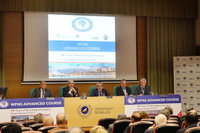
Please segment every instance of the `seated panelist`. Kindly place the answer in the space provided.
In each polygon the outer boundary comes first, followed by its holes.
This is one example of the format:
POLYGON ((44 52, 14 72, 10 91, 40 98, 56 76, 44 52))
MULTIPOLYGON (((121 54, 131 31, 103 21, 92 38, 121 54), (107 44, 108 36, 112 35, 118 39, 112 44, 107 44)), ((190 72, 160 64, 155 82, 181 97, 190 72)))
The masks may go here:
POLYGON ((136 95, 150 95, 151 89, 150 91, 150 86, 149 86, 146 84, 147 82, 145 78, 142 78, 140 81, 140 85, 136 87, 135 94, 136 95))
POLYGON ((67 86, 63 88, 63 97, 78 97, 79 96, 78 89, 77 87, 74 87, 74 81, 73 80, 69 80, 67 86))
POLYGON ((54 97, 53 92, 52 94, 51 90, 46 88, 46 82, 45 81, 41 81, 40 83, 40 87, 39 88, 35 88, 33 94, 32 92, 31 98, 43 98, 50 97, 54 97))
POLYGON ((124 79, 121 80, 121 85, 116 88, 117 94, 117 96, 121 96, 132 95, 130 88, 126 86, 126 80, 124 79))
POLYGON ((98 82, 96 86, 97 86, 97 88, 93 90, 91 95, 89 96, 110 96, 110 94, 106 91, 108 90, 103 88, 103 83, 99 82, 98 82))

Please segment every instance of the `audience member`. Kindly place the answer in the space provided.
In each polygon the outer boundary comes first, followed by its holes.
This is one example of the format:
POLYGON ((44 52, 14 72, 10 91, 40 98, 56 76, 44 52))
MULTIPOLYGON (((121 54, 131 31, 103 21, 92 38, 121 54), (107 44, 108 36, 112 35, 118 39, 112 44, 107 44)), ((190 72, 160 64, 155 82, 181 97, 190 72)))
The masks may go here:
POLYGON ((68 129, 67 123, 68 123, 67 117, 66 114, 62 113, 59 113, 56 117, 56 122, 58 126, 57 127, 52 129, 47 132, 50 133, 56 130, 64 129, 68 129))
POLYGON ((155 126, 159 125, 160 124, 166 124, 167 120, 166 116, 162 114, 160 114, 155 117, 154 125, 148 128, 145 132, 146 133, 153 133, 154 131, 155 126))
POLYGON ((43 121, 43 126, 53 126, 54 124, 53 118, 50 116, 46 116, 43 121))
POLYGON ((175 133, 184 133, 187 129, 192 127, 196 127, 198 122, 198 117, 197 113, 196 113, 192 111, 192 112, 187 113, 186 117, 185 118, 185 128, 181 129, 180 129, 175 133))
POLYGON ((166 109, 164 109, 159 113, 165 115, 167 119, 167 121, 170 117, 170 112, 166 109))
POLYGON ((167 109, 169 111, 170 115, 173 115, 173 109, 172 108, 168 106, 169 107, 165 107, 165 109, 167 109))
POLYGON ((141 113, 140 111, 141 119, 145 119, 150 118, 148 113, 144 111, 142 111, 141 113))
POLYGON ((140 113, 136 112, 133 112, 132 116, 131 117, 131 124, 130 122, 129 127, 128 125, 124 132, 125 133, 130 133, 131 125, 135 123, 136 122, 141 121, 141 117, 140 113))
POLYGON ((99 126, 94 126, 94 127, 90 129, 89 133, 108 133, 104 127, 97 125, 99 126))
MULTIPOLYGON (((119 115, 118 113, 117 119, 119 120, 126 119, 127 118, 125 114, 124 113, 120 113, 119 115)), ((112 131, 113 123, 111 125, 110 123, 107 130, 108 132, 109 133, 113 132, 112 131)))
POLYGON ((81 127, 75 126, 74 127, 70 127, 68 131, 65 133, 85 133, 85 132, 81 127))
POLYGON ((22 133, 22 131, 20 125, 16 123, 12 123, 8 124, 6 128, 5 129, 4 131, 3 129, 1 133, 22 133))
POLYGON ((193 107, 189 106, 186 106, 185 111, 185 113, 180 120, 180 125, 182 126, 183 121, 184 121, 186 116, 189 111, 193 110, 193 107))
POLYGON ((42 113, 39 113, 34 116, 34 120, 35 124, 39 123, 43 123, 43 120, 44 118, 42 113))

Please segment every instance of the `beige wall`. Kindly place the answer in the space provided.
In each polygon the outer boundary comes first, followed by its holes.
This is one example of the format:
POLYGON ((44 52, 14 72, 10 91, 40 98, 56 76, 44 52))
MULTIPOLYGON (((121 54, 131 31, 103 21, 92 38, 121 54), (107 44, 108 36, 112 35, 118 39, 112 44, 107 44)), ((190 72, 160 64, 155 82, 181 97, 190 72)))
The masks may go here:
MULTIPOLYGON (((29 93, 32 88, 38 87, 38 85, 31 84, 29 85, 23 85, 21 84, 22 80, 23 66, 23 13, 21 12, 6 12, 5 11, 3 20, 4 25, 3 34, 3 46, 4 44, 3 52, 4 50, 3 57, 3 63, 4 73, 5 83, 4 83, 8 88, 8 90, 6 98, 27 98, 29 97, 29 93)), ((146 64, 147 60, 147 36, 146 17, 137 17, 137 44, 138 53, 137 57, 138 63, 138 77, 139 79, 147 76, 147 72, 146 64)), ((52 85, 47 85, 47 88, 51 89, 51 90, 56 97, 60 96, 59 95, 59 91, 58 91, 60 86, 66 86, 63 84, 50 84, 52 85)), ((88 93, 88 90, 90 86, 95 86, 95 84, 76 84, 78 85, 74 85, 79 88, 79 93, 81 94, 85 92, 88 93)), ((118 85, 120 84, 104 84, 104 86, 108 91, 112 96, 113 92, 112 94, 113 87, 118 85)), ((129 87, 132 84, 128 84, 129 87)))

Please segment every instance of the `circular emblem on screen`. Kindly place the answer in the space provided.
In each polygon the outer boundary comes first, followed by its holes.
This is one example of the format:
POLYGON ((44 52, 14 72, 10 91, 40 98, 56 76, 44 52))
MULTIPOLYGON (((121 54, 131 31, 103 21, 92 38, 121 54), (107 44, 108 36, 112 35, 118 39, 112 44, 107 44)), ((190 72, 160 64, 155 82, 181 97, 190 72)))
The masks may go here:
POLYGON ((79 105, 78 110, 77 109, 79 116, 81 116, 82 118, 86 118, 91 115, 92 111, 92 109, 90 105, 79 105))
POLYGON ((82 32, 86 32, 92 29, 93 25, 92 21, 89 19, 85 17, 79 17, 75 18, 72 22, 72 27, 77 31, 82 32))
POLYGON ((9 102, 7 101, 1 101, 0 104, 0 108, 8 108, 9 106, 9 102))
POLYGON ((137 101, 133 98, 131 97, 127 99, 127 101, 129 104, 133 104, 137 101))

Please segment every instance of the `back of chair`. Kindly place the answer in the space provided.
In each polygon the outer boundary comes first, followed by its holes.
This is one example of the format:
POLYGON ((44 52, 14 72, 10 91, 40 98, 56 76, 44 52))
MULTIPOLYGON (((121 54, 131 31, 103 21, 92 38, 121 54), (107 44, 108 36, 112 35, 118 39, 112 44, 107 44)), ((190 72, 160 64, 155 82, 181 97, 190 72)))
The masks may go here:
POLYGON ((60 130, 56 130, 50 133, 67 133, 65 132, 69 130, 67 129, 62 129, 60 130))
POLYGON ((123 133, 126 128, 131 122, 131 120, 117 120, 119 121, 115 121, 113 125, 112 132, 113 133, 123 133))
POLYGON ((114 86, 113 91, 113 96, 117 96, 117 87, 119 86, 114 86))
POLYGON ((155 120, 153 119, 141 119, 141 121, 146 121, 154 123, 155 120))
POLYGON ((59 97, 63 97, 63 88, 67 86, 63 86, 59 88, 59 97))
POLYGON ((178 119, 178 121, 180 121, 180 117, 176 115, 170 115, 170 118, 173 118, 174 117, 178 119))
POLYGON ((44 126, 46 127, 41 127, 37 130, 40 131, 44 133, 48 133, 48 130, 50 130, 56 127, 57 126, 44 126))
POLYGON ((149 116, 151 119, 155 119, 155 115, 149 115, 149 116))
POLYGON ((21 127, 22 131, 33 131, 32 128, 26 127, 22 127, 22 129, 21 127))
POLYGON ((22 124, 24 127, 30 127, 28 126, 32 125, 36 123, 33 121, 27 121, 22 124))
POLYGON ((30 99, 32 94, 33 93, 35 88, 34 88, 30 90, 30 99))
POLYGON ((153 122, 141 121, 133 123, 133 125, 131 127, 130 133, 144 133, 149 127, 153 125, 153 122))
POLYGON ((154 133, 176 133, 176 131, 180 129, 179 125, 177 124, 159 124, 161 125, 157 125, 154 129, 154 133))
POLYGON ((179 122, 176 120, 167 120, 167 123, 174 124, 178 124, 179 126, 179 122))
POLYGON ((134 96, 135 94, 136 87, 139 85, 132 85, 130 86, 131 92, 134 96))
POLYGON ((11 123, 17 123, 15 122, 4 122, 0 123, 0 129, 4 126, 6 126, 11 123))
POLYGON ((91 95, 93 90, 96 89, 96 86, 93 86, 89 88, 89 97, 91 95))
POLYGON ((41 127, 43 127, 43 124, 34 124, 29 127, 31 128, 35 131, 36 131, 41 127))
POLYGON ((41 133, 43 132, 37 131, 24 131, 21 133, 41 133))
POLYGON ((185 131, 185 133, 200 133, 200 127, 192 127, 194 128, 190 128, 185 131))
POLYGON ((106 129, 108 129, 109 124, 115 123, 114 122, 118 119, 114 118, 103 118, 98 121, 98 125, 100 125, 104 127, 106 129))

